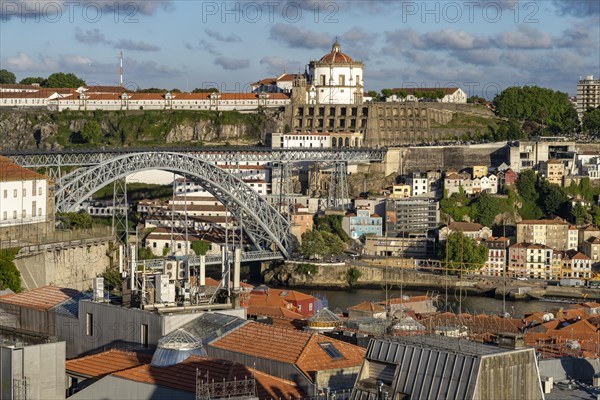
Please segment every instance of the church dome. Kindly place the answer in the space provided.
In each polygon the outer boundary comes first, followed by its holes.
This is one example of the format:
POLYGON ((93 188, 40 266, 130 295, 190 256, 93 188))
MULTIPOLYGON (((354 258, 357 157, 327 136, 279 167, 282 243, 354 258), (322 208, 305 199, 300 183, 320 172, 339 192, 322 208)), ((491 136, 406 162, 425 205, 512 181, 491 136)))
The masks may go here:
POLYGON ((330 53, 324 55, 319 61, 329 63, 331 64, 336 63, 349 63, 353 62, 352 58, 346 54, 342 52, 340 44, 336 41, 332 46, 332 49, 330 53))

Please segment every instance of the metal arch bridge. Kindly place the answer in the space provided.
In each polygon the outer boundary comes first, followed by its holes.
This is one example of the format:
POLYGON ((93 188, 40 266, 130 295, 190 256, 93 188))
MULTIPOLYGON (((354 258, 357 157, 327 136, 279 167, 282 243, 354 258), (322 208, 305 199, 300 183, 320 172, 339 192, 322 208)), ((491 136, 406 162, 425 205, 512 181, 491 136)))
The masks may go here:
POLYGON ((149 152, 158 153, 174 153, 192 156, 207 163, 267 162, 278 164, 306 162, 341 162, 353 164, 377 161, 383 161, 387 149, 355 148, 309 148, 275 149, 260 147, 233 148, 229 147, 197 147, 195 148, 125 148, 81 150, 45 151, 5 151, 1 154, 13 159, 20 166, 30 168, 87 166, 99 164, 126 154, 149 152))
POLYGON ((219 163, 233 164, 243 162, 270 162, 276 164, 288 164, 302 162, 318 162, 352 164, 384 160, 386 149, 353 148, 301 149, 235 148, 220 147, 214 148, 199 148, 154 149, 126 148, 90 150, 75 150, 48 152, 40 151, 16 151, 3 153, 21 166, 32 168, 47 168, 51 179, 55 179, 56 207, 58 212, 77 211, 81 203, 102 187, 135 172, 157 169, 180 173, 197 178, 205 188, 225 205, 238 220, 252 222, 245 224, 245 230, 259 252, 275 245, 284 256, 288 256, 289 234, 289 221, 242 181, 215 165, 219 163), (61 171, 61 167, 80 167, 65 175, 61 171))
POLYGON ((246 233, 258 250, 268 250, 273 244, 284 256, 288 256, 289 234, 289 221, 256 192, 235 176, 210 163, 188 154, 167 152, 123 153, 92 166, 80 168, 62 177, 56 184, 55 191, 57 212, 77 211, 83 202, 99 189, 117 180, 139 171, 158 169, 178 173, 196 178, 205 189, 223 203, 237 220, 250 221, 244 225, 246 233))

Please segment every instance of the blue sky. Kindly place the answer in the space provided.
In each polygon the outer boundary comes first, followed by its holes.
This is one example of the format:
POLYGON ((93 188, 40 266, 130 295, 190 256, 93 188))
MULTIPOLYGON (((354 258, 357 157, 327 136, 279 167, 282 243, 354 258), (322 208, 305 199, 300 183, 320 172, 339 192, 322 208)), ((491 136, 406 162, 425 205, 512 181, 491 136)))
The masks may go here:
POLYGON ((245 1, 169 1, 79 0, 63 1, 41 0, 0 0, 0 67, 14 72, 19 80, 28 76, 46 76, 56 71, 72 72, 91 83, 110 85, 118 82, 118 57, 120 48, 124 50, 125 82, 128 87, 157 87, 183 90, 216 85, 223 91, 246 91, 250 82, 282 73, 303 71, 306 64, 329 51, 333 40, 338 37, 344 52, 365 63, 366 90, 393 87, 461 86, 472 95, 491 97, 505 87, 515 85, 539 85, 574 94, 580 75, 600 75, 600 0, 562 0, 528 1, 502 0, 442 1, 375 0, 369 1, 284 0, 245 1))

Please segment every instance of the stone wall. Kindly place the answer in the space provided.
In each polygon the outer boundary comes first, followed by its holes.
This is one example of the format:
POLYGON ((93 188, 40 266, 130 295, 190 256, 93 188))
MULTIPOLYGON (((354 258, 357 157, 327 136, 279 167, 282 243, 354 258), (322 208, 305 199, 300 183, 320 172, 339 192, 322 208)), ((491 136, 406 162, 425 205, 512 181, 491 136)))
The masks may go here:
POLYGON ((91 287, 93 278, 103 273, 110 265, 110 243, 115 239, 111 237, 83 239, 22 248, 15 258, 15 263, 22 276, 22 285, 25 290, 29 290, 48 285, 52 285, 82 290, 86 290, 91 287))
POLYGON ((421 171, 447 169, 452 168, 458 170, 476 165, 486 165, 497 166, 504 162, 508 162, 508 146, 503 142, 479 145, 443 147, 439 146, 421 147, 411 147, 393 148, 389 149, 384 162, 384 169, 387 176, 391 173, 402 174, 406 174, 417 171, 421 171))

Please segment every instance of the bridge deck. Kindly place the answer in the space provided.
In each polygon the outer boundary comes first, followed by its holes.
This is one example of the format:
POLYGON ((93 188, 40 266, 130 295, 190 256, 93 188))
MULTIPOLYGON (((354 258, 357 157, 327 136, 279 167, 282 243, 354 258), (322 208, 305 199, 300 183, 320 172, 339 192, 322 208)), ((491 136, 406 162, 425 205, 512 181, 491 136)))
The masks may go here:
POLYGON ((203 161, 213 163, 262 162, 283 163, 306 162, 333 162, 364 163, 374 161, 383 161, 386 149, 357 148, 293 149, 246 148, 210 147, 197 147, 195 148, 137 148, 74 150, 52 151, 3 151, 2 155, 9 157, 21 166, 30 168, 95 165, 126 154, 139 153, 163 153, 168 152, 193 155, 203 161))

